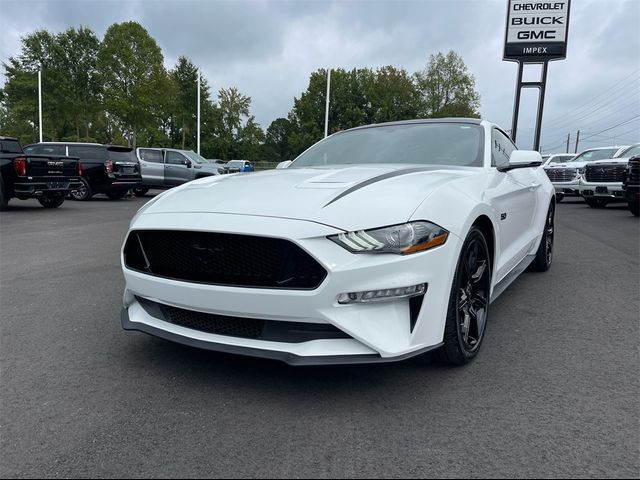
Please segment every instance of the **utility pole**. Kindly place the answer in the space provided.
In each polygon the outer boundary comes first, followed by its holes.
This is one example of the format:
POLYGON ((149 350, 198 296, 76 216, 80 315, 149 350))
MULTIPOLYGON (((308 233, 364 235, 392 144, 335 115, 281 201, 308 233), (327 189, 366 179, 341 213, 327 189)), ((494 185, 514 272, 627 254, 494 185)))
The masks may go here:
POLYGON ((42 81, 41 83, 42 75, 42 71, 38 71, 38 92, 39 114, 39 142, 42 143, 43 141, 43 131, 42 110, 42 81))
POLYGON ((200 76, 200 71, 198 68, 197 87, 197 152, 200 156, 200 140, 201 136, 200 121, 200 107, 201 109, 200 102, 200 85, 201 81, 200 76))
POLYGON ((325 120, 325 128, 324 137, 326 138, 328 135, 328 123, 329 117, 330 91, 330 87, 331 69, 328 69, 327 74, 327 84, 326 97, 325 120))
POLYGON ((569 153, 570 143, 570 133, 568 133, 566 147, 566 153, 569 153))
POLYGON ((580 130, 577 131, 575 147, 575 152, 573 153, 577 153, 578 152, 578 148, 580 136, 580 130))

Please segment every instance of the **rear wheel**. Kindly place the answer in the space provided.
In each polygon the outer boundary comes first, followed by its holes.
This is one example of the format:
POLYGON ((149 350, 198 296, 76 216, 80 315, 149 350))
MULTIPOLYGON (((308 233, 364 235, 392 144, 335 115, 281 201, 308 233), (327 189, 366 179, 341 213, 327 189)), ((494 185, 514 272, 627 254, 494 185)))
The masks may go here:
POLYGON ((38 198, 38 202, 45 208, 56 208, 62 205, 63 204, 65 199, 64 196, 57 196, 53 197, 48 197, 38 198))
POLYGON ((551 266, 553 259, 554 237, 554 226, 555 210, 553 204, 548 207, 549 208, 546 219, 544 230, 541 241, 534 260, 529 266, 529 270, 539 272, 547 271, 551 266))
POLYGON ((457 265, 450 296, 443 340, 444 345, 436 352, 437 358, 446 363, 454 365, 463 365, 474 359, 479 351, 484 335, 488 316, 491 270, 490 256, 485 238, 480 229, 474 226, 466 237, 457 265))
POLYGON ((605 199, 595 198, 585 198, 586 203, 591 207, 594 208, 605 208, 608 203, 609 202, 605 199))
POLYGON ((640 202, 636 202, 628 202, 628 207, 631 212, 634 216, 640 216, 640 202))
POLYGON ((2 179, 0 177, 0 211, 3 211, 7 209, 9 198, 6 192, 5 191, 2 179))
POLYGON ((123 191, 118 191, 106 193, 106 195, 109 199, 113 200, 117 200, 121 199, 126 195, 127 191, 128 190, 121 190, 123 191))
POLYGON ((93 196, 93 192, 91 187, 88 181, 83 177, 80 178, 81 185, 78 189, 71 192, 70 196, 73 200, 84 201, 89 200, 93 196))
POLYGON ((134 194, 138 197, 142 197, 148 193, 149 189, 148 187, 138 187, 133 189, 134 194))

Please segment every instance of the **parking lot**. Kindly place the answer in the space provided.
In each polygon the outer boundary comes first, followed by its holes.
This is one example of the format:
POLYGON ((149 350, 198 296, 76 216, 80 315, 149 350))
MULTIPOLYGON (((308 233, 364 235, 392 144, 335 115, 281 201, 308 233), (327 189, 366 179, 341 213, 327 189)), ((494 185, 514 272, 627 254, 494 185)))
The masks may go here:
POLYGON ((57 210, 43 210, 36 201, 13 201, 1 217, 1 311, 0 472, 1 476, 94 477, 382 477, 531 477, 637 477, 640 465, 637 449, 640 441, 639 322, 640 223, 621 205, 600 210, 589 208, 581 201, 566 200, 558 206, 555 262, 548 274, 524 274, 493 305, 484 348, 477 360, 463 369, 444 367, 421 358, 398 364, 342 367, 292 368, 279 363, 196 350, 120 329, 120 314, 123 283, 118 254, 132 215, 147 199, 126 198, 117 202, 98 197, 88 202, 67 202, 57 210))

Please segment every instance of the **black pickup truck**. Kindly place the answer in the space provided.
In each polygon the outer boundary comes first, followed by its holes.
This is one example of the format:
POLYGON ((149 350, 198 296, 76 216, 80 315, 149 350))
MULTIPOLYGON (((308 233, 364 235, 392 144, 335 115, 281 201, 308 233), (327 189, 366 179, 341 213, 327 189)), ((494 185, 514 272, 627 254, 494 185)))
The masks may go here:
POLYGON ((23 200, 30 198, 37 198, 40 204, 46 208, 57 208, 64 202, 65 196, 81 186, 79 179, 82 173, 82 165, 78 158, 63 156, 25 154, 20 144, 16 138, 0 136, 0 210, 5 210, 10 199, 15 198, 23 200))

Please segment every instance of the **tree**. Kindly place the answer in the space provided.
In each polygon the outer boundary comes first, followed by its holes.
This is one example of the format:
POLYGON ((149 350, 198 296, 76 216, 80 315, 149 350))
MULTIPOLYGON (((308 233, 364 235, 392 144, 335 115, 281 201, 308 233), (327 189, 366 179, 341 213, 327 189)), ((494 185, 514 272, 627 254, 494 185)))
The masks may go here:
POLYGON ((424 101, 424 114, 428 117, 479 117, 480 98, 475 89, 475 79, 468 71, 461 57, 451 50, 445 55, 441 53, 431 55, 426 70, 416 73, 416 80, 424 101))
POLYGON ((280 161, 291 160, 293 157, 293 151, 289 140, 293 130, 293 126, 290 120, 283 118, 278 118, 271 123, 266 132, 264 148, 262 156, 264 160, 273 161, 280 161))
POLYGON ((368 123, 378 123, 419 118, 424 109, 420 92, 413 77, 405 69, 399 69, 393 66, 386 66, 378 69, 375 73, 369 71, 362 74, 365 85, 365 95, 369 103, 368 123))
POLYGON ((98 54, 98 67, 104 88, 104 100, 106 109, 113 117, 127 138, 131 146, 136 147, 138 132, 158 125, 159 104, 158 99, 163 97, 168 87, 168 78, 163 66, 163 56, 156 42, 141 25, 134 21, 111 25, 107 31, 98 54))

